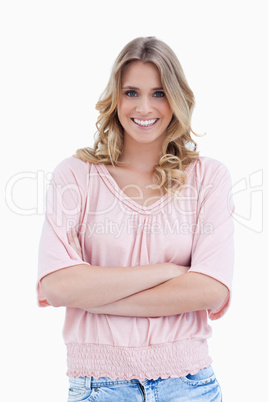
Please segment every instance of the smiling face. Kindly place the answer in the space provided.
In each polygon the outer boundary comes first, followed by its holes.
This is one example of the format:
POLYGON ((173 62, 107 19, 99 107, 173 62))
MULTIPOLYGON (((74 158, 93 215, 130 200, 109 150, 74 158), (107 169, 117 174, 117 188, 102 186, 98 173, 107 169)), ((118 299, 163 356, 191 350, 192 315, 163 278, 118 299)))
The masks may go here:
POLYGON ((162 141, 173 114, 168 101, 163 90, 159 72, 156 66, 151 63, 144 63, 140 61, 134 61, 128 65, 122 75, 122 86, 118 104, 118 117, 121 124, 124 129, 124 135, 125 141, 128 139, 140 143, 148 144, 157 141, 159 142, 159 147, 161 148, 162 141))

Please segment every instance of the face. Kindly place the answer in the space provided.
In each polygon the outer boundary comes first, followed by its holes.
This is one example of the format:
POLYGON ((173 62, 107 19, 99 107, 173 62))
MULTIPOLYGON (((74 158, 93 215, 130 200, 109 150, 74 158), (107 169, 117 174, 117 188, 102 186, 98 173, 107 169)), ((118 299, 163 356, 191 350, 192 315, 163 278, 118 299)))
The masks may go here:
POLYGON ((166 129, 170 122, 173 114, 168 101, 163 90, 159 72, 156 66, 151 63, 145 63, 136 61, 129 64, 123 73, 122 78, 122 86, 118 104, 118 115, 120 122, 124 129, 124 138, 141 143, 151 143, 158 140, 160 147, 164 136, 166 129))

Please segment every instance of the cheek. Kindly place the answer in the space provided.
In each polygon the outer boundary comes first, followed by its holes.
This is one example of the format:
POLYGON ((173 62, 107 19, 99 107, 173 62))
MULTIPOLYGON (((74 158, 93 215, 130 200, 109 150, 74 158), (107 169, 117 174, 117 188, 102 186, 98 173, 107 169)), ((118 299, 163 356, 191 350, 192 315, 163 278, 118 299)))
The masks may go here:
POLYGON ((120 121, 125 118, 126 114, 128 113, 129 109, 127 102, 121 99, 119 99, 117 110, 118 110, 118 117, 120 121))
POLYGON ((173 113, 171 108, 169 104, 168 103, 164 105, 163 104, 163 108, 162 110, 163 114, 169 122, 171 120, 173 113))

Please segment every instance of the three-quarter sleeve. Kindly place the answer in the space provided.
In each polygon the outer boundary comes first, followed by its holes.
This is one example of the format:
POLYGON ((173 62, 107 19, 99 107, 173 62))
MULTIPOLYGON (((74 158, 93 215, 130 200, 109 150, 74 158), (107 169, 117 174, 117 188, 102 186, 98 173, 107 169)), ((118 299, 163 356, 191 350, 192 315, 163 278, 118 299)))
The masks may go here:
POLYGON ((234 225, 232 216, 234 209, 233 202, 231 196, 231 180, 229 172, 223 164, 213 160, 206 159, 197 166, 197 172, 196 174, 199 190, 197 216, 197 222, 193 242, 190 272, 202 273, 211 277, 223 283, 228 289, 228 295, 222 306, 217 310, 208 310, 208 315, 211 320, 215 320, 221 317, 227 310, 230 304, 234 263, 234 225))
POLYGON ((38 302, 39 306, 45 306, 49 305, 40 285, 40 280, 45 276, 53 272, 67 267, 82 264, 90 264, 83 261, 68 241, 67 232, 72 225, 77 231, 84 211, 87 194, 87 181, 88 179, 86 163, 74 157, 70 157, 65 159, 55 168, 46 193, 46 211, 39 244, 38 257, 38 273, 37 284, 38 302))

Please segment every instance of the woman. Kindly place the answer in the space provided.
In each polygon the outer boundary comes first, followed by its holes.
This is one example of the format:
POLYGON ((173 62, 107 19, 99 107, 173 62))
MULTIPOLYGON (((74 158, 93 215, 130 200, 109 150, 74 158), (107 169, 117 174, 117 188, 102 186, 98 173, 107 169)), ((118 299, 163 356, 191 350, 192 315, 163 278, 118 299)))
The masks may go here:
POLYGON ((194 105, 194 97, 177 58, 171 49, 162 41, 150 37, 136 39, 126 45, 116 60, 107 87, 96 106, 99 113, 94 149, 88 148, 78 150, 76 155, 65 159, 56 167, 47 194, 47 211, 40 242, 38 286, 39 305, 66 306, 66 317, 63 334, 68 354, 69 401, 221 401, 221 390, 213 372, 206 339, 212 335, 207 321, 207 315, 213 320, 221 317, 229 307, 233 264, 233 236, 232 205, 228 197, 231 186, 229 172, 223 164, 213 159, 199 156, 195 143, 191 137, 191 116, 194 105))

